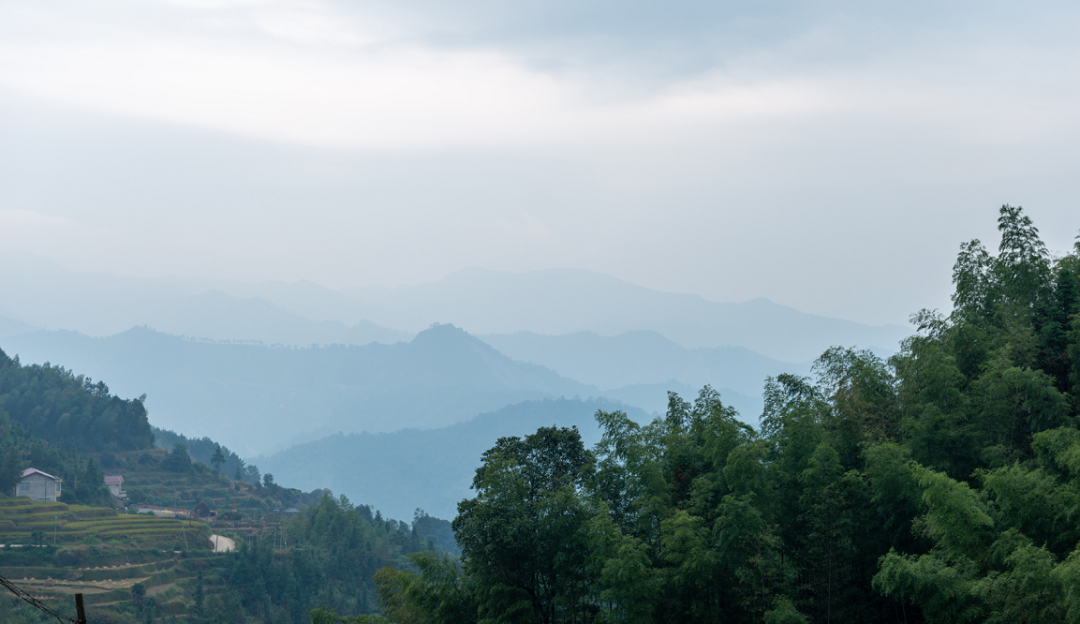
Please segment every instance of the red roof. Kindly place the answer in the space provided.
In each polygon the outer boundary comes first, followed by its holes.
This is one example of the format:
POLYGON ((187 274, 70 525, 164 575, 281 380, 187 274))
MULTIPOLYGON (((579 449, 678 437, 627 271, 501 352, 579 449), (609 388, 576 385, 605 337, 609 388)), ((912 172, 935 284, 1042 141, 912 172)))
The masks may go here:
POLYGON ((24 478, 33 474, 39 474, 51 479, 55 481, 61 481, 61 479, 47 473, 41 471, 34 468, 29 468, 23 471, 22 476, 24 478))
POLYGON ((121 484, 124 480, 122 476, 104 476, 104 484, 121 484))

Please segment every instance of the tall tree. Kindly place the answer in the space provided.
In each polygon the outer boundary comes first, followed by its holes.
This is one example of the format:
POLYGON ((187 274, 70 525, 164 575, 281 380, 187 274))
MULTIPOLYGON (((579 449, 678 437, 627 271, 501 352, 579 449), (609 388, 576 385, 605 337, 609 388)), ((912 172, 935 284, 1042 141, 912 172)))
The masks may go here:
POLYGON ((211 463, 214 467, 215 471, 220 472, 221 466, 225 463, 226 459, 223 453, 220 445, 216 445, 215 451, 211 458, 211 463))
POLYGON ((592 470, 592 455, 584 447, 577 429, 542 428, 525 438, 503 438, 484 455, 473 484, 477 497, 459 503, 459 514, 453 523, 466 569, 480 589, 477 595, 481 623, 540 622, 547 624, 582 621, 590 607, 590 585, 586 571, 590 557, 589 530, 590 508, 579 492, 592 470))

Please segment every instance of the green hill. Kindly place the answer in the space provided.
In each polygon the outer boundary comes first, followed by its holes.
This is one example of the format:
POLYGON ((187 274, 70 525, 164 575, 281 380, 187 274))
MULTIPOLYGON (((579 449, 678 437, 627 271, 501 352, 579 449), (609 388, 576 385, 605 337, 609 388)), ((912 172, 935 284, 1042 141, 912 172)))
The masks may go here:
POLYGON ((61 478, 66 485, 62 491, 61 502, 111 506, 111 496, 104 486, 102 466, 94 458, 106 454, 152 448, 153 437, 142 399, 125 400, 110 393, 107 385, 73 373, 61 367, 48 365, 23 365, 0 350, 0 493, 9 494, 24 468, 33 467, 61 478))
MULTIPOLYGON (((56 502, 32 502, 25 498, 0 498, 0 543, 26 546, 40 544, 71 546, 87 543, 86 537, 101 540, 120 539, 124 544, 138 547, 155 546, 174 539, 179 533, 184 520, 160 518, 148 515, 118 513, 113 509, 72 505, 56 502)), ((206 537, 208 528, 201 523, 190 523, 188 530, 194 543, 206 537)), ((131 551, 126 550, 124 556, 130 559, 131 551)), ((99 548, 97 555, 103 555, 99 548)))
POLYGON ((126 400, 112 394, 104 383, 49 364, 22 366, 16 356, 14 360, 0 349, 0 410, 6 411, 14 421, 22 425, 31 433, 47 440, 54 445, 72 446, 83 451, 114 450, 130 450, 151 447, 153 438, 142 398, 126 400))
MULTIPOLYGON (((25 366, 0 352, 0 462, 9 485, 27 465, 61 476, 65 484, 60 502, 38 502, 0 495, 0 574, 62 613, 73 612, 72 593, 85 594, 90 622, 127 624, 160 621, 206 624, 219 621, 308 622, 311 609, 326 604, 345 612, 366 613, 377 609, 373 572, 390 564, 405 565, 404 555, 427 549, 456 550, 449 522, 418 513, 408 523, 387 519, 378 511, 318 489, 308 493, 276 484, 271 475, 246 472, 247 481, 230 479, 204 463, 193 460, 183 442, 192 442, 199 458, 218 446, 208 438, 190 440, 162 430, 172 449, 156 448, 141 400, 123 400, 109 393, 108 388, 53 365, 25 366), (125 498, 119 506, 102 483, 104 473, 122 475, 125 498), (211 534, 234 540, 237 551, 215 554, 211 534), (141 506, 165 507, 158 512, 186 514, 169 518, 136 512, 141 506), (90 432, 78 438, 67 430, 90 432)), ((5 624, 38 624, 43 614, 5 594, 0 595, 0 620, 5 624)), ((223 464, 243 465, 234 454, 223 448, 223 464)))
MULTIPOLYGON (((245 621, 307 623, 311 609, 325 605, 349 613, 371 613, 378 607, 372 575, 384 565, 406 565, 405 555, 436 547, 449 529, 449 522, 417 516, 411 524, 384 519, 368 508, 324 495, 294 518, 281 517, 257 530, 250 526, 237 531, 197 522, 140 515, 118 515, 111 510, 52 503, 32 503, 24 499, 0 499, 0 537, 25 543, 0 550, 0 574, 61 612, 73 612, 72 593, 85 594, 91 622, 126 624, 163 621, 202 624, 245 621), (213 553, 209 537, 213 531, 236 540, 240 550, 230 553, 213 553), (56 546, 52 545, 54 516, 58 516, 56 546), (424 528, 439 534, 426 538, 424 528)), ((41 623, 40 613, 4 594, 0 596, 0 620, 6 624, 41 623)))

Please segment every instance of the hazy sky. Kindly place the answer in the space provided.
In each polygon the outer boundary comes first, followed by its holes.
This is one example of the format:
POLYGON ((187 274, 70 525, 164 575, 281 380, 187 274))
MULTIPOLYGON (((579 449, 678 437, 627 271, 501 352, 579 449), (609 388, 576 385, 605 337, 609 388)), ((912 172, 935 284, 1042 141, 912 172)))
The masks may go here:
POLYGON ((586 268, 644 285, 729 302, 763 296, 805 310, 874 323, 901 322, 918 307, 947 306, 951 263, 960 241, 978 237, 996 245, 995 208, 1006 202, 1027 207, 1052 249, 1065 251, 1080 227, 1080 11, 1074 3, 938 2, 871 3, 416 0, 331 2, 282 0, 62 1, 4 0, 0 13, 0 245, 51 257, 69 268, 148 276, 174 274, 254 280, 306 278, 332 287, 425 282, 467 266, 520 271, 552 267, 586 268))

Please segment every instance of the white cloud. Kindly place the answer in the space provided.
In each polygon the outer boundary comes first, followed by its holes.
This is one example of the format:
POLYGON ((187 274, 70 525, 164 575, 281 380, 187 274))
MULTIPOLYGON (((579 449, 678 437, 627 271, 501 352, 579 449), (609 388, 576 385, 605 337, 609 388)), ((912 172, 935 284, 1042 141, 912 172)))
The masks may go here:
POLYGON ((117 238, 112 232, 104 228, 88 226, 66 217, 46 215, 30 210, 0 208, 0 247, 8 250, 16 249, 37 254, 61 254, 75 249, 86 250, 102 244, 116 244, 117 238))
POLYGON ((0 209, 0 243, 11 244, 22 239, 32 237, 53 235, 59 232, 69 232, 79 228, 79 224, 73 220, 68 218, 42 215, 34 211, 13 209, 0 209))
MULTIPOLYGON (((871 301, 889 321, 926 304, 926 275, 941 276, 941 300, 947 304, 948 266, 957 240, 993 236, 993 208, 1006 201, 1027 205, 1050 240, 1075 233, 1073 168, 1080 107, 1080 45, 1075 40, 1076 12, 995 15, 989 10, 896 23, 859 12, 801 23, 783 20, 768 37, 730 37, 650 35, 644 27, 616 33, 485 32, 520 5, 502 2, 488 23, 466 23, 483 1, 447 18, 448 9, 423 13, 413 0, 336 4, 314 0, 186 0, 43 3, 11 0, 0 4, 0 99, 11 98, 14 117, 0 120, 8 147, 0 158, 18 176, 0 189, 5 205, 72 217, 67 221, 11 209, 0 218, 0 244, 21 244, 76 265, 137 274, 226 274, 245 279, 310 279, 331 284, 396 283, 431 279, 465 265, 518 270, 569 265, 614 273, 629 280, 725 300, 770 296, 806 309, 839 310, 848 301, 871 301), (892 295, 913 303, 877 304, 892 295), (844 261, 856 248, 860 262, 844 261)), ((766 14, 753 25, 762 33, 773 28, 766 14)))
MULTIPOLYGON (((1074 89, 1047 103, 1039 91, 1001 92, 1001 71, 986 75, 987 57, 972 57, 967 49, 934 48, 913 54, 850 67, 775 69, 792 61, 782 55, 805 54, 808 46, 834 46, 810 36, 771 53, 773 68, 760 64, 763 54, 730 59, 724 66, 647 90, 632 85, 611 85, 609 79, 586 68, 573 72, 543 72, 507 51, 484 46, 441 48, 406 38, 404 29, 379 16, 348 12, 317 2, 176 2, 202 26, 165 27, 168 14, 137 22, 116 16, 105 24, 77 24, 25 19, 29 34, 0 41, 0 88, 64 105, 201 127, 265 139, 310 145, 367 149, 682 141, 746 124, 821 115, 946 125, 978 135, 989 129, 1021 135, 1056 130, 1072 120, 1077 98, 1074 89)), ((12 19, 26 16, 9 10, 12 19)))

